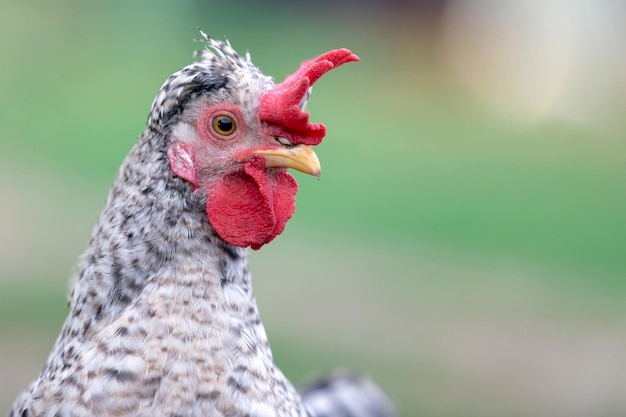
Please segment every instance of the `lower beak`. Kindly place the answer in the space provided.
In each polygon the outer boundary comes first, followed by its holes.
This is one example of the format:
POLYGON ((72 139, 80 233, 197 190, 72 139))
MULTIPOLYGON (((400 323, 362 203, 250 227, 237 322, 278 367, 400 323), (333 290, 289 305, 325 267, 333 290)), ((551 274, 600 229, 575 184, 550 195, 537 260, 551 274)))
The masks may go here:
POLYGON ((268 168, 276 167, 285 168, 291 168, 306 174, 312 175, 319 178, 321 173, 321 168, 319 160, 316 154, 309 146, 303 145, 298 145, 288 148, 259 149, 252 154, 261 155, 265 160, 265 166, 268 168))

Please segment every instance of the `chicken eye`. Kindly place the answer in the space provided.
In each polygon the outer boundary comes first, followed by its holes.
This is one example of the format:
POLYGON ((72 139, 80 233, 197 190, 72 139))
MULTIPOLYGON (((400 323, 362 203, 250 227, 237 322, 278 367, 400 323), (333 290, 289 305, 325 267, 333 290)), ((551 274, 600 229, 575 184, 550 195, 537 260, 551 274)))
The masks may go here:
POLYGON ((236 124, 233 118, 225 115, 220 115, 222 116, 217 116, 212 119, 212 128, 218 135, 223 136, 228 136, 234 133, 236 129, 236 124))

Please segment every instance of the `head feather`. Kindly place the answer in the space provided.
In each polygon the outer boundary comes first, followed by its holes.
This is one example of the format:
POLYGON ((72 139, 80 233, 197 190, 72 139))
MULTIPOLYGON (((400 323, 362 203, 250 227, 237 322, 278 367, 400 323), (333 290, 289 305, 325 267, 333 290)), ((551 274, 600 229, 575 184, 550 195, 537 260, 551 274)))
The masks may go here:
POLYGON ((164 83, 154 99, 148 122, 148 129, 156 135, 167 135, 171 127, 175 123, 189 101, 202 95, 209 94, 216 94, 220 91, 230 93, 234 100, 246 93, 251 93, 254 88, 264 90, 272 87, 273 83, 270 77, 264 76, 258 68, 252 64, 249 53, 243 57, 234 50, 228 40, 224 41, 217 40, 200 31, 206 46, 201 52, 194 54, 201 59, 185 67, 171 75, 164 83))

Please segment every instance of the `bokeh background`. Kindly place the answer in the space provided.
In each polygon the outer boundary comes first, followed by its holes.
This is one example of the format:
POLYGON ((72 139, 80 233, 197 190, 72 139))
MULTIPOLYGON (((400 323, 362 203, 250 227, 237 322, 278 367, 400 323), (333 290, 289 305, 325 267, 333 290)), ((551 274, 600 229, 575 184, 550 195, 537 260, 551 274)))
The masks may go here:
POLYGON ((191 62, 199 27, 216 38, 227 37, 238 51, 250 50, 256 64, 279 81, 303 60, 335 47, 349 47, 363 59, 328 75, 316 87, 309 105, 314 120, 326 122, 329 134, 317 151, 324 167, 321 181, 299 175, 298 211, 282 237, 251 257, 257 297, 277 362, 296 385, 339 364, 373 375, 397 400, 404 416, 618 416, 626 413, 626 2, 589 0, 325 1, 152 1, 1 0, 0 19, 0 413, 8 410, 14 397, 40 370, 64 319, 69 278, 91 232, 118 166, 144 127, 153 96, 168 75, 191 62))

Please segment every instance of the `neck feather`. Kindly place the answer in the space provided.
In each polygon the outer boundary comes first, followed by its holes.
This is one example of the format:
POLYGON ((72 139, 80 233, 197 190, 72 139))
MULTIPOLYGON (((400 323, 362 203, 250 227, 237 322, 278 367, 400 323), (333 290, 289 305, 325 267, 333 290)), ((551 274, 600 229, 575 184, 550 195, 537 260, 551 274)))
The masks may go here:
POLYGON ((142 400, 163 415, 175 415, 182 409, 206 410, 203 414, 213 414, 216 409, 223 414, 245 415, 252 409, 275 410, 276 415, 305 415, 299 395, 274 364, 271 352, 252 292, 245 250, 225 243, 214 231, 208 221, 203 198, 195 194, 189 185, 171 173, 165 151, 149 134, 144 134, 122 165, 83 258, 70 300, 70 313, 41 376, 32 386, 33 397, 43 398, 59 385, 65 402, 84 405, 91 415, 104 414, 105 410, 136 408, 142 400), (85 392, 75 389, 70 379, 87 381, 90 388, 85 392), (100 389, 112 395, 88 396, 100 389))
MULTIPOLYGON (((171 173, 163 141, 144 134, 129 154, 118 173, 98 222, 93 230, 88 249, 84 253, 70 302, 71 314, 83 316, 93 326, 110 322, 124 309, 151 283, 158 285, 166 270, 171 275, 183 275, 185 271, 184 265, 192 263, 205 270, 198 276, 203 282, 188 283, 188 285, 222 285, 226 282, 236 285, 252 298, 250 278, 248 273, 246 250, 228 244, 219 237, 208 222, 203 198, 192 191, 189 184, 171 173)), ((85 327, 86 337, 90 329, 85 327)))

